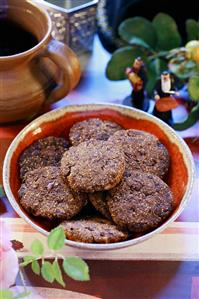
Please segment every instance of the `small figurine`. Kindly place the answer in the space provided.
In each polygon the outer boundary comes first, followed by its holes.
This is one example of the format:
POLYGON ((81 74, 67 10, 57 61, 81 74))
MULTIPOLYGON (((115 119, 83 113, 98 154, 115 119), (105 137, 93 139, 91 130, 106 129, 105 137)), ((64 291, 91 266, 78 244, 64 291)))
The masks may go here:
POLYGON ((175 91, 175 88, 174 81, 171 76, 171 75, 168 71, 164 71, 161 75, 161 79, 157 82, 156 88, 154 94, 155 104, 153 112, 153 115, 159 118, 171 126, 173 125, 173 119, 172 112, 171 110, 177 107, 178 103, 174 97, 175 95, 178 96, 178 92, 175 91))
POLYGON ((133 90, 131 96, 131 103, 134 107, 142 110, 147 111, 149 107, 149 101, 146 97, 145 92, 145 88, 147 80, 146 72, 143 60, 142 61, 141 57, 137 57, 134 61, 132 67, 130 67, 126 68, 126 73, 127 77, 131 84, 133 88, 133 90))

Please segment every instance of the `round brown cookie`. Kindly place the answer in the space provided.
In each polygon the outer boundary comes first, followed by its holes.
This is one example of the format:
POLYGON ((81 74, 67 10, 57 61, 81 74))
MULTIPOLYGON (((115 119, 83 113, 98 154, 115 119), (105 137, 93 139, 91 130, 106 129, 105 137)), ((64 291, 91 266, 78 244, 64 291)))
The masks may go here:
POLYGON ((109 192, 108 202, 107 202, 113 221, 122 228, 137 233, 141 233, 155 228, 163 222, 168 216, 171 213, 173 204, 172 194, 170 189, 165 182, 164 182, 158 177, 152 174, 139 172, 135 171, 136 172, 126 172, 121 183, 111 190, 109 192))
POLYGON ((158 138, 151 134, 142 131, 130 129, 128 130, 121 130, 117 132, 108 139, 116 144, 122 145, 125 157, 126 165, 126 170, 130 171, 134 171, 136 170, 151 173, 163 178, 167 172, 169 167, 169 154, 166 148, 158 139, 158 138))
POLYGON ((20 172, 20 176, 22 180, 28 171, 31 171, 40 167, 49 166, 59 166, 62 157, 64 152, 68 149, 69 146, 67 141, 63 138, 62 138, 51 136, 44 138, 36 141, 27 148, 24 151, 21 155, 19 160, 20 172))
POLYGON ((40 216, 45 217, 49 219, 70 219, 80 211, 86 202, 86 194, 79 194, 75 193, 70 189, 68 185, 64 183, 60 175, 60 168, 53 166, 46 166, 48 167, 39 168, 35 170, 26 173, 24 182, 19 190, 20 202, 24 209, 36 216, 40 216))
POLYGON ((128 233, 121 230, 114 224, 110 221, 109 220, 98 217, 88 217, 83 219, 77 220, 65 221, 60 224, 63 228, 67 239, 80 242, 89 243, 113 243, 122 241, 127 239, 128 237, 128 233))
POLYGON ((100 191, 102 192, 98 192, 90 193, 88 196, 90 201, 97 211, 99 211, 102 215, 108 219, 112 219, 108 208, 107 201, 107 192, 105 191, 100 191))
POLYGON ((92 118, 87 120, 76 123, 71 127, 69 135, 69 139, 72 145, 77 145, 83 141, 87 141, 91 139, 100 140, 108 140, 108 139, 112 134, 121 129, 122 129, 121 126, 113 122, 109 121, 104 121, 100 119, 96 118, 92 118))
POLYGON ((123 153, 120 147, 111 143, 107 141, 93 140, 83 142, 77 146, 70 147, 68 151, 63 155, 61 162, 61 172, 64 179, 67 180, 70 186, 74 191, 79 192, 92 192, 106 190, 111 189, 119 183, 123 176, 125 168, 125 161, 123 153))

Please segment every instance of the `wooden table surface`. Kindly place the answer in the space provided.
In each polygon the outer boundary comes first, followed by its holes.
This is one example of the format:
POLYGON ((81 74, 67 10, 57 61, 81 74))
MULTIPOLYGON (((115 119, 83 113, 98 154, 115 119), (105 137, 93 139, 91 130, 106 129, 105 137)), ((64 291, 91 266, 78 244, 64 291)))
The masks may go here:
MULTIPOLYGON (((48 289, 50 285, 32 273, 28 267, 25 271, 27 284, 40 291, 43 298, 87 298, 83 294, 95 296, 99 298, 118 299, 199 299, 199 123, 188 130, 179 133, 185 140, 192 151, 197 170, 194 189, 190 203, 177 220, 164 231, 156 236, 140 244, 119 250, 102 252, 86 251, 66 247, 62 250, 64 255, 77 255, 86 259, 90 267, 91 282, 76 282, 66 277, 66 290, 73 292, 64 292, 57 284, 53 285, 53 290, 58 289, 55 294, 48 289)), ((97 102, 103 102, 120 103, 132 91, 128 81, 112 82, 106 79, 104 73, 106 64, 110 56, 102 47, 96 36, 93 54, 89 57, 79 85, 72 93, 62 100, 47 109, 54 109, 66 105, 97 102)), ((24 245, 24 249, 19 252, 19 257, 28 254, 31 241, 36 238, 45 241, 45 237, 38 233, 16 215, 5 196, 0 202, 0 214, 11 227, 12 238, 21 241, 24 245)), ((2 165, 7 148, 16 135, 26 124, 13 124, 0 127, 0 184, 2 184, 2 165)), ((184 118, 186 114, 183 106, 174 110, 174 116, 177 121, 184 118)), ((37 295, 33 295, 34 299, 37 299, 37 295)), ((47 257, 49 253, 46 249, 47 257)))

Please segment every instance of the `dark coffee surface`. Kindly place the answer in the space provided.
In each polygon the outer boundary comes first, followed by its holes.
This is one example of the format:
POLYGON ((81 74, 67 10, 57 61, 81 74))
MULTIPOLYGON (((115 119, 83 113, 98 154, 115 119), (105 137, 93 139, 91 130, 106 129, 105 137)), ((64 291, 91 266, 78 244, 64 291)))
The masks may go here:
POLYGON ((36 37, 16 23, 8 19, 0 19, 0 56, 8 56, 17 54, 25 51, 35 46, 38 42, 36 37))

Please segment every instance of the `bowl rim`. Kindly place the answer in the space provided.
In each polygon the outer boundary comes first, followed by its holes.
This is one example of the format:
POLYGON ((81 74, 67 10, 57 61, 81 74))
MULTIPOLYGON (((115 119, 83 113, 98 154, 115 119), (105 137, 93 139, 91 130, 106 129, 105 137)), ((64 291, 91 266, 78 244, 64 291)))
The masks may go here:
POLYGON ((195 166, 191 152, 188 146, 182 138, 169 126, 161 120, 148 113, 131 107, 127 107, 120 104, 105 103, 101 102, 102 103, 95 103, 75 105, 71 105, 55 109, 42 115, 35 119, 21 130, 14 139, 7 150, 3 165, 3 183, 5 192, 8 199, 15 212, 38 232, 42 233, 43 235, 48 236, 49 232, 32 221, 22 210, 20 206, 17 202, 11 190, 9 183, 10 164, 12 156, 19 143, 20 143, 28 132, 37 129, 41 123, 49 122, 60 118, 68 112, 76 112, 100 110, 103 109, 112 109, 119 112, 125 116, 128 116, 136 118, 136 116, 131 113, 138 114, 138 119, 142 118, 153 122, 161 128, 170 140, 175 140, 182 154, 188 173, 188 180, 186 190, 179 206, 174 214, 161 225, 152 231, 136 238, 120 242, 104 244, 86 243, 78 242, 65 239, 65 244, 79 249, 100 250, 98 251, 107 250, 119 249, 140 243, 161 232, 179 216, 187 205, 191 197, 194 183, 195 173, 195 166))

